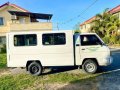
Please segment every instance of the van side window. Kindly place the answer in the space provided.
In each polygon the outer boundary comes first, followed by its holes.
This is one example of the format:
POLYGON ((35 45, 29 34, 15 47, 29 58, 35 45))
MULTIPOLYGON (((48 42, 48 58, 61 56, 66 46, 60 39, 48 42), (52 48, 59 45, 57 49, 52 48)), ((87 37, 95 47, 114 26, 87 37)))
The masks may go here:
POLYGON ((14 46, 33 46, 37 45, 37 36, 34 34, 28 34, 26 35, 14 35, 14 46))
POLYGON ((102 43, 99 38, 95 35, 81 35, 81 45, 83 46, 96 45, 102 45, 102 43))
POLYGON ((66 36, 65 38, 65 33, 56 33, 52 34, 43 34, 42 37, 42 44, 45 45, 62 45, 66 43, 66 38, 65 40, 66 36))

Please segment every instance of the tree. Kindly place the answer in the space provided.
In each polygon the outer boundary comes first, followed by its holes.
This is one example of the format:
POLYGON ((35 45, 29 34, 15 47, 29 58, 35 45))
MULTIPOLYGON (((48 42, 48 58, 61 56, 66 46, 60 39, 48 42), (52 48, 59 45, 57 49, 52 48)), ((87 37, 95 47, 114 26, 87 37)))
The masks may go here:
POLYGON ((92 22, 91 31, 96 33, 101 37, 107 39, 111 38, 113 35, 117 35, 118 31, 119 28, 120 30, 120 21, 118 17, 109 13, 108 9, 106 9, 102 14, 98 14, 94 17, 96 17, 94 21, 92 22))
POLYGON ((80 23, 78 22, 74 27, 74 33, 80 33, 80 25, 79 27, 80 23))

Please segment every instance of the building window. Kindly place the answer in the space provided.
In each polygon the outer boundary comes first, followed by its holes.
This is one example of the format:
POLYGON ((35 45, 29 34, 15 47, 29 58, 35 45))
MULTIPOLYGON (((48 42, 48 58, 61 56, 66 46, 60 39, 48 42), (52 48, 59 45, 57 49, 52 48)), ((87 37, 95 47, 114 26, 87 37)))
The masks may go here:
POLYGON ((22 17, 20 18, 19 19, 20 24, 25 24, 25 18, 22 17))
POLYGON ((0 26, 3 25, 4 25, 3 17, 0 17, 0 26))
POLYGON ((65 33, 56 33, 52 34, 43 34, 42 37, 42 44, 45 45, 62 45, 66 43, 66 38, 65 40, 66 36, 65 38, 65 33))
POLYGON ((7 37, 4 36, 0 37, 0 45, 6 44, 6 38, 7 37))
POLYGON ((102 43, 99 38, 95 35, 81 35, 81 45, 83 46, 96 45, 102 45, 102 43))
POLYGON ((37 45, 37 36, 34 34, 29 34, 25 35, 15 35, 14 38, 14 46, 33 46, 37 45))

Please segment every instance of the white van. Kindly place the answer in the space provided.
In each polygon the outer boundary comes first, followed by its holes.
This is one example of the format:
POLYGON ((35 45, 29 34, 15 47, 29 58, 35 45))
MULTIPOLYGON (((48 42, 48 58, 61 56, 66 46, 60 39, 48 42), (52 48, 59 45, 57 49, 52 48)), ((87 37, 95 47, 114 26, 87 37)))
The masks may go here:
POLYGON ((110 50, 104 43, 100 38, 99 36, 94 33, 78 34, 74 34, 72 30, 68 30, 64 31, 29 31, 15 32, 11 32, 7 34, 7 66, 10 67, 26 67, 26 70, 30 72, 31 74, 35 75, 39 75, 42 73, 43 67, 60 66, 82 66, 82 68, 85 72, 90 73, 95 73, 97 70, 98 66, 106 66, 111 64, 112 63, 112 59, 110 55, 110 50))

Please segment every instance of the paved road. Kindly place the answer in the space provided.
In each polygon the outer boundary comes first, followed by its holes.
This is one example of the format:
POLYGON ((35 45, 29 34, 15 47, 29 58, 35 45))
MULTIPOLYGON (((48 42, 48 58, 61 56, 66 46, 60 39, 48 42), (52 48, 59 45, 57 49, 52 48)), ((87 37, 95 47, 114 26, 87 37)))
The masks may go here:
POLYGON ((104 67, 103 66, 102 71, 106 71, 104 72, 109 71, 120 69, 120 49, 111 49, 113 59, 113 63, 110 65, 106 67, 104 67))
POLYGON ((120 49, 116 49, 115 51, 113 48, 112 52, 113 62, 110 66, 106 67, 103 67, 102 70, 106 72, 108 72, 108 74, 103 74, 105 75, 100 76, 99 89, 100 90, 120 90, 120 49))
POLYGON ((88 81, 86 84, 81 84, 83 85, 79 84, 81 83, 69 84, 61 88, 60 90, 120 90, 120 49, 113 49, 111 50, 112 52, 112 57, 114 58, 113 62, 110 66, 106 67, 101 67, 100 73, 101 72, 107 72, 107 74, 103 74, 97 77, 97 81, 95 82, 88 81))

